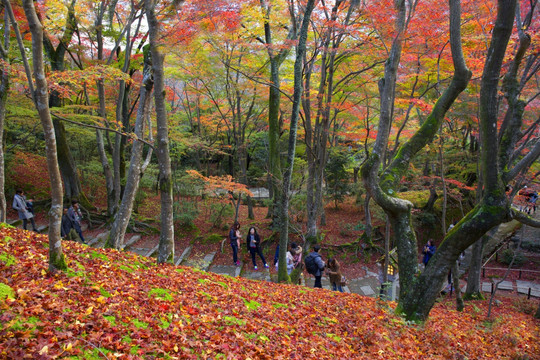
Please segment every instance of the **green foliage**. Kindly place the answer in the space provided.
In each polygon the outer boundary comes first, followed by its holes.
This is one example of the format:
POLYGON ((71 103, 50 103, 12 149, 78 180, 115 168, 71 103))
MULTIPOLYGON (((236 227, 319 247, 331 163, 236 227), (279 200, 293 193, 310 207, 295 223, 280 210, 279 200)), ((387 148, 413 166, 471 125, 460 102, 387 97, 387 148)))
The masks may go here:
POLYGON ((13 299, 15 294, 14 290, 9 286, 5 284, 1 283, 0 284, 0 300, 4 300, 4 298, 8 298, 13 299))
POLYGON ((135 326, 136 327, 140 329, 145 329, 147 328, 149 324, 143 321, 141 321, 137 319, 133 319, 132 322, 135 326))
POLYGON ((399 198, 410 201, 413 205, 416 208, 420 208, 424 207, 427 203, 429 199, 430 195, 430 191, 428 190, 414 190, 410 191, 399 193, 399 198))
POLYGON ((350 190, 352 195, 355 196, 355 203, 358 205, 363 204, 363 203, 365 199, 364 195, 366 191, 364 186, 362 182, 358 182, 350 185, 350 190))
POLYGON ((527 259, 521 251, 517 251, 512 249, 506 249, 500 254, 502 255, 500 261, 505 264, 508 265, 512 262, 512 259, 514 259, 513 266, 518 267, 524 264, 527 260, 527 259))
POLYGON ((161 300, 168 301, 172 301, 174 297, 170 294, 170 290, 166 289, 158 288, 153 288, 148 292, 149 297, 154 297, 161 300))
POLYGON ((325 174, 327 183, 326 190, 327 195, 333 200, 336 208, 338 208, 338 203, 342 202, 345 196, 348 192, 350 188, 348 181, 349 175, 346 168, 349 161, 348 155, 344 152, 337 149, 333 148, 330 154, 328 162, 325 168, 325 174))
POLYGON ((199 209, 197 207, 195 202, 189 201, 184 201, 180 202, 174 202, 174 221, 179 223, 179 225, 189 230, 194 229, 195 227, 194 222, 197 217, 199 213, 199 209))
POLYGON ((214 234, 216 233, 208 235, 202 242, 205 244, 208 244, 219 243, 223 240, 224 236, 219 234, 214 234))
POLYGON ((201 179, 193 177, 194 176, 185 175, 175 179, 174 186, 174 192, 178 195, 184 197, 193 197, 201 195, 203 191, 204 187, 204 183, 201 179))
POLYGON ((424 228, 431 229, 435 229, 437 224, 439 223, 438 217, 434 214, 434 213, 426 211, 422 211, 412 216, 416 225, 424 228))
POLYGON ((295 193, 291 198, 289 204, 289 213, 290 217, 296 219, 297 222, 303 222, 306 212, 307 193, 295 193))
POLYGON ((251 311, 256 311, 261 305, 260 303, 254 300, 248 300, 244 299, 244 303, 250 312, 251 311))
POLYGON ((90 257, 93 259, 100 259, 106 262, 108 262, 110 261, 108 257, 105 255, 98 252, 94 250, 93 249, 90 253, 90 257))
POLYGON ((147 189, 153 189, 157 187, 157 180, 159 172, 159 170, 157 164, 153 164, 151 163, 146 169, 141 179, 140 180, 140 188, 147 189))
POLYGON ((142 188, 141 189, 140 187, 135 196, 133 206, 133 212, 137 213, 140 205, 147 199, 148 195, 142 188))
POLYGON ((15 257, 12 256, 4 253, 5 254, 0 254, 0 262, 3 262, 6 267, 8 267, 16 263, 15 257))
POLYGON ((219 228, 223 226, 226 219, 233 217, 235 211, 231 203, 211 203, 209 208, 210 214, 210 220, 213 226, 219 228))
POLYGON ((111 323, 112 326, 116 326, 116 320, 115 316, 111 315, 103 315, 104 318, 110 323, 111 323))

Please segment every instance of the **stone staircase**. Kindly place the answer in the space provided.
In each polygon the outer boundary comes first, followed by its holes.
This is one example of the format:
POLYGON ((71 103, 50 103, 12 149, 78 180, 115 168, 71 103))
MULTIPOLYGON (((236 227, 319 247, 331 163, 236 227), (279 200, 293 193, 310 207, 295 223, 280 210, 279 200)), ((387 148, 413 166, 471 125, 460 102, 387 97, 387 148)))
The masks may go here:
MULTIPOLYGON (((201 270, 234 277, 242 277, 254 280, 263 281, 274 281, 276 276, 275 271, 271 271, 261 266, 258 270, 254 270, 251 263, 241 263, 240 266, 228 265, 222 265, 212 264, 218 252, 212 252, 207 254, 202 257, 198 256, 192 256, 192 246, 190 245, 181 252, 176 253, 180 255, 175 256, 174 263, 176 265, 188 266, 197 268, 201 270)), ((366 275, 362 277, 348 280, 348 285, 343 288, 344 292, 359 294, 365 296, 378 296, 380 289, 379 274, 370 271, 367 267, 364 267, 366 275)), ((498 290, 512 291, 540 298, 540 283, 529 282, 525 281, 505 281, 498 286, 498 290)), ((123 250, 133 252, 143 256, 150 257, 157 255, 158 245, 151 248, 143 247, 139 247, 138 243, 141 237, 135 234, 123 245, 123 250)), ((91 239, 87 239, 87 244, 94 247, 102 248, 109 232, 104 232, 91 239)), ((302 280, 302 285, 312 287, 314 283, 314 277, 304 273, 302 280)), ((327 277, 323 276, 322 283, 324 289, 331 290, 331 285, 327 277)), ((493 284, 486 282, 482 284, 482 291, 491 292, 493 284)), ((396 293, 399 294, 399 287, 396 287, 396 293)), ((464 292, 465 287, 461 288, 464 292)))

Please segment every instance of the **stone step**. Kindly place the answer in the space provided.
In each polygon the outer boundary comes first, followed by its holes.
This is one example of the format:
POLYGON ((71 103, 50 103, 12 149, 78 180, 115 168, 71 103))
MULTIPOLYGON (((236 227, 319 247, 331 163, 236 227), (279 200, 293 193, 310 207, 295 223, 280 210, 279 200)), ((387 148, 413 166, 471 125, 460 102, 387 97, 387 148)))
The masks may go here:
POLYGON ((86 242, 88 246, 99 248, 103 248, 105 244, 105 242, 109 234, 109 231, 105 231, 97 235, 95 238, 91 239, 87 239, 86 242))
POLYGON ((232 277, 236 277, 240 276, 242 268, 242 264, 238 266, 232 265, 213 265, 207 270, 216 274, 227 275, 232 277))
POLYGON ((12 226, 16 227, 20 225, 22 225, 23 221, 20 219, 16 219, 14 220, 8 220, 7 223, 12 226))
POLYGON ((145 254, 143 255, 147 257, 151 257, 158 251, 159 247, 159 242, 155 247, 151 249, 145 254))
POLYGON ((200 270, 207 271, 210 267, 213 260, 216 254, 216 252, 212 252, 214 253, 206 254, 202 259, 200 258, 196 258, 190 257, 182 263, 182 265, 187 266, 194 267, 200 270))
POLYGON ((191 245, 184 249, 184 250, 180 256, 174 262, 177 266, 181 264, 183 260, 187 258, 191 252, 192 248, 192 246, 191 245))
POLYGON ((50 227, 47 225, 41 225, 39 226, 38 226, 36 230, 37 230, 38 233, 41 233, 48 229, 50 227))
POLYGON ((122 250, 125 250, 133 245, 138 242, 141 238, 141 236, 139 235, 134 235, 122 246, 122 250))

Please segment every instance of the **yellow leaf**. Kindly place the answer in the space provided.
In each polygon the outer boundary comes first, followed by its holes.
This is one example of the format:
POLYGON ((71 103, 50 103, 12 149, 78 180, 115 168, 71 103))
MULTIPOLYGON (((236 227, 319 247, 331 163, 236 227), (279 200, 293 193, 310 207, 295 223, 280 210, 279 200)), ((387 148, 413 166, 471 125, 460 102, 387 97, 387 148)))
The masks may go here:
POLYGON ((93 310, 93 306, 90 306, 86 311, 86 315, 90 315, 91 314, 93 310))
POLYGON ((72 344, 71 342, 69 343, 63 347, 64 351, 70 351, 72 348, 72 344))
POLYGON ((174 346, 174 351, 177 352, 178 352, 179 349, 177 345, 174 346))
POLYGON ((96 301, 99 303, 104 303, 106 301, 104 297, 102 296, 100 296, 96 301))
POLYGON ((39 352, 40 355, 47 354, 48 352, 48 346, 44 346, 39 352))

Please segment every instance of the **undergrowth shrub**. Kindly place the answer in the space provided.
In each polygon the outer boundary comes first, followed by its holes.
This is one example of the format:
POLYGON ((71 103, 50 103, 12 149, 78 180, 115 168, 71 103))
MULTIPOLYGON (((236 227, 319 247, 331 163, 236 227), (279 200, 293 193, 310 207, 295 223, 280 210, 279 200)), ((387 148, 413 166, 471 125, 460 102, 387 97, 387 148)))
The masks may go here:
POLYGON ((219 228, 223 227, 224 223, 225 223, 226 219, 232 218, 234 215, 234 209, 231 203, 210 203, 210 220, 213 227, 219 228))
POLYGON ((174 202, 174 221, 179 223, 179 225, 185 228, 190 229, 196 228, 194 222, 198 215, 199 211, 195 203, 190 201, 183 201, 181 202, 174 202))
POLYGON ((501 259, 500 261, 504 264, 509 265, 512 261, 513 257, 514 259, 513 265, 517 267, 523 265, 527 260, 527 259, 523 254, 521 251, 517 251, 512 249, 505 249, 501 254, 501 259), (514 258, 514 254, 515 254, 515 258, 514 258))

